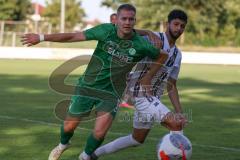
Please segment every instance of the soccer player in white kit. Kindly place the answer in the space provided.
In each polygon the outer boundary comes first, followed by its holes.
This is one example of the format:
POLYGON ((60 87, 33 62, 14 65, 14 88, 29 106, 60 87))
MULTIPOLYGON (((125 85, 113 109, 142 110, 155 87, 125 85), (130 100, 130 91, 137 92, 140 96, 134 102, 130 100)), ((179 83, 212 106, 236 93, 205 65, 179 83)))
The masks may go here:
POLYGON ((185 122, 181 122, 185 119, 182 114, 182 109, 176 85, 181 64, 181 60, 182 56, 180 51, 175 44, 176 41, 184 31, 187 23, 187 16, 185 12, 181 10, 173 10, 168 14, 168 19, 167 28, 165 33, 156 33, 159 37, 163 44, 162 49, 168 52, 168 59, 159 70, 151 82, 151 94, 146 94, 143 87, 140 84, 139 80, 144 76, 152 62, 151 58, 146 58, 139 62, 135 68, 135 70, 129 75, 130 80, 128 83, 128 94, 130 94, 134 103, 136 110, 134 114, 133 123, 133 131, 130 135, 118 138, 115 140, 98 148, 92 155, 92 159, 96 159, 100 156, 118 151, 122 149, 134 146, 138 146, 142 144, 147 136, 154 122, 160 122, 163 126, 167 127, 170 131, 181 132, 185 122), (167 92, 171 102, 175 110, 175 113, 171 112, 160 100, 161 97, 164 93, 165 88, 167 88, 167 92))

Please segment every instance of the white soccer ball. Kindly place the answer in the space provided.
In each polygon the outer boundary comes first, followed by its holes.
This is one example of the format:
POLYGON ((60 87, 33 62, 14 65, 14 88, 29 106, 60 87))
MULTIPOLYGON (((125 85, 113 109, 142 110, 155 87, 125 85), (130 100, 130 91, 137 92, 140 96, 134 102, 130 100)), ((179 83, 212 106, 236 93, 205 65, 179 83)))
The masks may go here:
POLYGON ((181 133, 171 132, 167 134, 160 140, 160 141, 157 146, 157 152, 158 160, 190 160, 192 153, 192 145, 189 139, 181 133))

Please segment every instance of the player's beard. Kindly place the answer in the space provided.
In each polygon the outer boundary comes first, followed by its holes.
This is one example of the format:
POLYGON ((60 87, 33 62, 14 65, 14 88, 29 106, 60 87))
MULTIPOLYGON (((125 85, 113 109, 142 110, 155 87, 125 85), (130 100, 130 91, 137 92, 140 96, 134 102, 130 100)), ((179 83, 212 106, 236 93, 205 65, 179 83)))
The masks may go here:
POLYGON ((169 29, 169 33, 171 37, 175 40, 177 40, 180 36, 182 34, 175 35, 172 31, 170 27, 169 29))

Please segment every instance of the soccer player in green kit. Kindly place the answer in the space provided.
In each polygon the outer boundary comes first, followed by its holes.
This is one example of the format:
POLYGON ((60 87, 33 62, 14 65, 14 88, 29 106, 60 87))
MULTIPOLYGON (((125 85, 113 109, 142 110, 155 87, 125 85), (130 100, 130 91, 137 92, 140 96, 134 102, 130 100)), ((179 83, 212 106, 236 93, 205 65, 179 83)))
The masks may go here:
POLYGON ((97 40, 98 43, 96 48, 85 72, 80 78, 78 84, 75 95, 72 96, 70 105, 68 111, 68 115, 61 127, 61 134, 60 143, 51 152, 48 159, 51 160, 58 160, 63 152, 70 147, 69 141, 73 135, 75 130, 79 124, 82 117, 89 115, 95 105, 96 115, 95 125, 92 133, 88 138, 84 151, 80 154, 79 159, 82 160, 89 160, 91 155, 102 143, 106 134, 110 127, 117 111, 118 103, 125 88, 126 74, 128 74, 136 63, 145 57, 148 56, 155 60, 156 63, 151 66, 146 75, 142 78, 141 83, 144 86, 150 85, 152 78, 167 58, 167 54, 158 47, 155 47, 135 32, 133 28, 136 21, 136 11, 135 7, 129 4, 122 4, 117 11, 117 24, 102 24, 82 32, 76 33, 69 33, 47 34, 43 35, 35 34, 26 34, 22 36, 22 41, 23 45, 31 46, 40 43, 41 41, 62 42, 73 42, 91 40, 97 40))

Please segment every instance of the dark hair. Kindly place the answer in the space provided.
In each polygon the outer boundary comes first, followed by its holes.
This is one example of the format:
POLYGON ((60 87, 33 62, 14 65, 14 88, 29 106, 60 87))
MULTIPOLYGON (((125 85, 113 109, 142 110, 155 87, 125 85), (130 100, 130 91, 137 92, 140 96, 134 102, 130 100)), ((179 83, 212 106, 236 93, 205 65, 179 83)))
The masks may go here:
POLYGON ((113 16, 117 16, 117 14, 116 13, 112 13, 110 16, 111 19, 113 16))
POLYGON ((122 10, 134 11, 136 14, 136 9, 133 5, 129 4, 123 4, 119 6, 117 10, 117 14, 120 14, 118 13, 122 10))
POLYGON ((188 18, 186 13, 182 10, 178 9, 175 9, 171 11, 168 16, 168 22, 170 22, 174 19, 178 19, 182 20, 187 23, 188 18))

